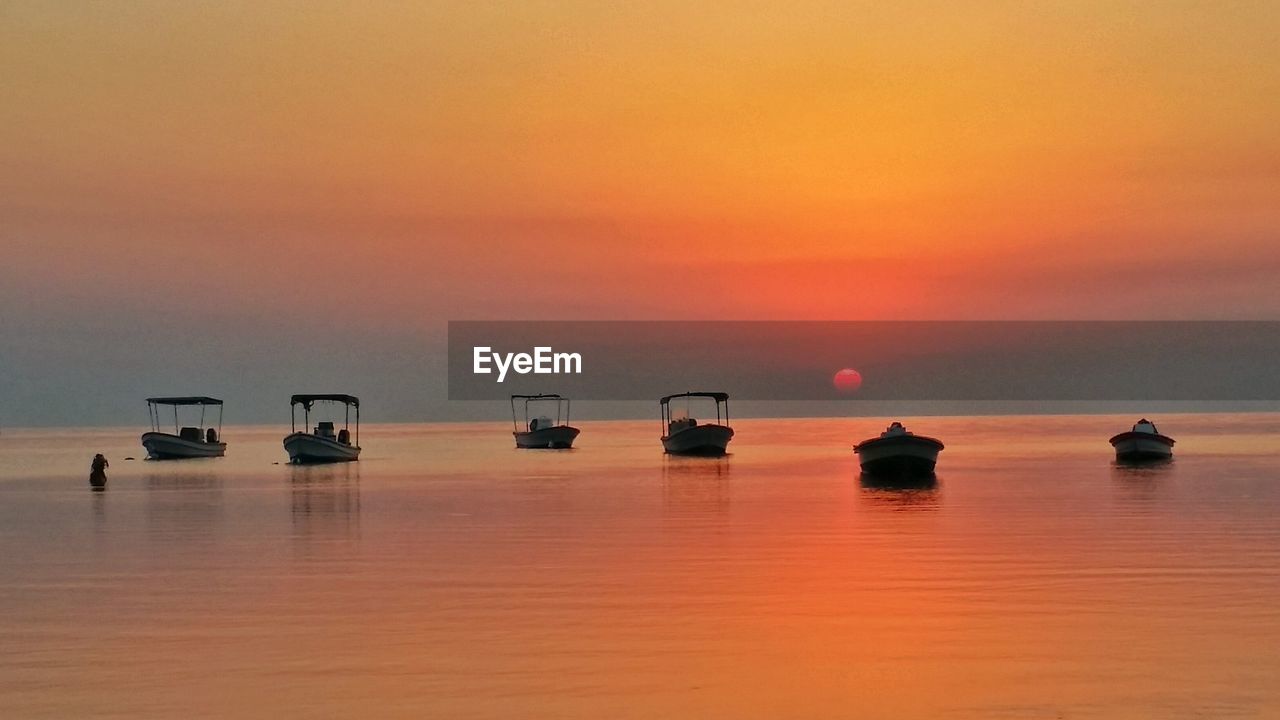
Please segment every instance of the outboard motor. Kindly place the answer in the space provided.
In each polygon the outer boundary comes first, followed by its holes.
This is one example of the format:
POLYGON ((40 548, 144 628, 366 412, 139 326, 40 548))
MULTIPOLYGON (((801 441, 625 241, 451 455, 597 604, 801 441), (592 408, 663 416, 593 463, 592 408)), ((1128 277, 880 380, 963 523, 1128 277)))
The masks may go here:
POLYGON ((206 442, 212 444, 216 444, 218 441, 218 434, 216 428, 208 428, 206 432, 206 442))
POLYGON ((338 431, 337 438, 338 442, 343 444, 350 445, 350 432, 346 427, 338 431))

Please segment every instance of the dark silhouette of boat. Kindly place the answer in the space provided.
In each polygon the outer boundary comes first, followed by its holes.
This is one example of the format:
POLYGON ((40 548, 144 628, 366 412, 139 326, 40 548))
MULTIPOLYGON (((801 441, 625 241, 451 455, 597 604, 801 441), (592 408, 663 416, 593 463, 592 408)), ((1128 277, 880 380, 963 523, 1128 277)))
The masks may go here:
POLYGON ((359 437, 360 403, 357 397, 344 394, 300 394, 291 396, 291 433, 283 439, 283 444, 292 464, 357 461, 360 453, 359 437), (345 408, 344 428, 336 432, 333 421, 319 421, 312 432, 306 432, 310 426, 309 413, 316 402, 343 404, 345 408), (300 404, 304 410, 303 432, 296 429, 296 408, 300 404), (350 427, 351 408, 355 408, 355 426, 354 443, 350 427))
POLYGON ((728 407, 728 394, 721 392, 689 392, 660 398, 660 408, 665 434, 661 438, 665 450, 668 454, 717 456, 726 454, 728 444, 734 435, 734 430, 729 426, 728 407), (677 398, 709 398, 715 402, 717 419, 716 423, 700 423, 692 417, 673 418, 670 407, 670 401, 677 398))
POLYGON ((566 449, 571 447, 581 430, 568 424, 570 405, 569 399, 556 394, 540 394, 536 395, 511 395, 511 401, 513 420, 513 434, 517 448, 530 449, 566 449), (554 402, 556 407, 556 416, 554 420, 546 416, 529 417, 529 403, 545 405, 554 402), (516 400, 524 400, 524 425, 522 430, 516 419, 516 400))
POLYGON ((1117 460, 1123 462, 1138 462, 1167 460, 1172 458, 1172 451, 1175 441, 1171 438, 1159 433, 1155 424, 1143 417, 1128 431, 1113 436, 1109 441, 1115 450, 1117 460))
POLYGON ((928 476, 934 472, 938 454, 944 447, 943 443, 936 439, 911 433, 899 422, 895 421, 878 437, 863 441, 854 447, 864 473, 875 476, 928 476))

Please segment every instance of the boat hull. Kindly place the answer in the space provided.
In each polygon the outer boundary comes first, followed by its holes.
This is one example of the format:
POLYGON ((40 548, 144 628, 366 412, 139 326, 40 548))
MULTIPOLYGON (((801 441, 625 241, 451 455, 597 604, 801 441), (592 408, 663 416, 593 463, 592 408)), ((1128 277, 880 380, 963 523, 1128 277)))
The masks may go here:
POLYGON ((1166 436, 1157 434, 1134 432, 1130 431, 1111 437, 1110 442, 1115 450, 1117 460, 1123 462, 1132 462, 1155 461, 1171 459, 1174 440, 1166 436))
POLYGON ((577 428, 565 425, 560 425, 531 431, 513 432, 517 449, 564 449, 571 448, 574 441, 581 431, 577 428))
POLYGON ((734 435, 733 429, 722 425, 709 424, 690 427, 661 438, 665 451, 670 454, 681 455, 698 455, 713 456, 724 455, 727 451, 727 446, 734 435))
POLYGON ((292 463, 299 464, 346 462, 358 460, 361 448, 357 446, 340 443, 332 439, 308 433, 296 432, 284 437, 283 445, 292 463))
POLYGON ((878 438, 863 442, 855 447, 863 473, 875 476, 928 476, 934 473, 939 452, 944 448, 943 444, 935 439, 916 435, 878 438))
POLYGON ((146 432, 141 437, 141 443, 146 450, 150 459, 181 459, 215 457, 222 457, 225 453, 227 443, 221 442, 211 443, 191 440, 167 433, 153 432, 146 432))

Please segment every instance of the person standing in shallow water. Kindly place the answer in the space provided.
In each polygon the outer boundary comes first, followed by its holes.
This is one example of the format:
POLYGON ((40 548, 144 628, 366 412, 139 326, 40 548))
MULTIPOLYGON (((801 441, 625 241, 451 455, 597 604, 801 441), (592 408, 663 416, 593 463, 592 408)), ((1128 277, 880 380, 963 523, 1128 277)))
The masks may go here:
POLYGON ((91 463, 90 483, 93 488, 104 488, 107 481, 107 477, 105 471, 109 464, 106 458, 100 453, 95 455, 91 463))

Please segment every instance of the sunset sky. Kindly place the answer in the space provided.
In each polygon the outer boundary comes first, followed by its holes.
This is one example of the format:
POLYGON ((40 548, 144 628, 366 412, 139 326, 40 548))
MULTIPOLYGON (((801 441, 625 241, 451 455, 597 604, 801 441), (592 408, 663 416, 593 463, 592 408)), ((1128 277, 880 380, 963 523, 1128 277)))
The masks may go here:
POLYGON ((1280 6, 1273 2, 691 3, 36 3, 0 3, 0 424, 139 422, 142 396, 173 392, 244 396, 239 421, 277 421, 292 391, 347 391, 372 397, 380 420, 445 417, 441 344, 449 319, 1060 319, 1278 319, 1280 259, 1280 6))

